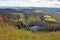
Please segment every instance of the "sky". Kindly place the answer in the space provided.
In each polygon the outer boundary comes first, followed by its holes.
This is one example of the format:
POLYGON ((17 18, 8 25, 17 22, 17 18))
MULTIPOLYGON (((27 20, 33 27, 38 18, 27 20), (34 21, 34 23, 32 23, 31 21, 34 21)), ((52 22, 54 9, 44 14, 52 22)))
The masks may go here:
POLYGON ((13 6, 26 7, 55 7, 60 8, 60 0, 0 0, 0 7, 3 6, 13 6))

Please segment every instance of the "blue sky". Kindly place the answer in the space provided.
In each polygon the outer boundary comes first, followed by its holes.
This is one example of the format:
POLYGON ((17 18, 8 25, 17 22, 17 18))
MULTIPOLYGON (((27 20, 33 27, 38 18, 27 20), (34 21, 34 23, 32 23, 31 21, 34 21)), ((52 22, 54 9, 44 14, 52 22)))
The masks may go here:
POLYGON ((0 6, 18 6, 23 7, 21 6, 26 7, 55 7, 60 8, 60 0, 0 0, 0 6))

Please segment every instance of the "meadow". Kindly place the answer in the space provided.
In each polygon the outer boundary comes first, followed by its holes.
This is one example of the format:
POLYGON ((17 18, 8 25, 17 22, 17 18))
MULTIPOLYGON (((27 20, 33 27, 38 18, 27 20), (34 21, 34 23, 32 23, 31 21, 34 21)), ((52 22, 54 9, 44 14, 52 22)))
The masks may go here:
POLYGON ((60 40, 60 32, 56 31, 58 32, 35 32, 27 31, 23 29, 20 30, 12 26, 6 26, 2 25, 4 26, 0 25, 0 40, 60 40))

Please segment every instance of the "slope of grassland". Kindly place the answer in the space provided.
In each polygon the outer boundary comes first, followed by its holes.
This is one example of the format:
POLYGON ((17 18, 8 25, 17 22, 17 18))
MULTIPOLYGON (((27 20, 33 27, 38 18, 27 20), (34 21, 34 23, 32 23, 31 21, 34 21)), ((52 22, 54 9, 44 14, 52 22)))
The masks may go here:
POLYGON ((60 32, 53 32, 47 33, 41 32, 37 33, 39 32, 34 33, 26 31, 22 29, 23 30, 17 30, 19 29, 12 27, 14 26, 0 26, 0 40, 60 40, 60 32))
MULTIPOLYGON (((12 25, 11 22, 7 20, 1 19, 5 17, 0 16, 0 40, 60 40, 60 32, 50 32, 50 33, 47 33, 47 32, 31 32, 31 31, 27 31, 23 29, 19 30, 15 26, 12 25)), ((6 19, 6 18, 5 18, 6 19)))
POLYGON ((43 32, 37 32, 25 31, 24 29, 18 30, 15 26, 9 25, 11 26, 7 25, 5 24, 7 23, 0 22, 3 24, 0 24, 0 40, 60 40, 60 32, 49 32, 51 33, 43 32))

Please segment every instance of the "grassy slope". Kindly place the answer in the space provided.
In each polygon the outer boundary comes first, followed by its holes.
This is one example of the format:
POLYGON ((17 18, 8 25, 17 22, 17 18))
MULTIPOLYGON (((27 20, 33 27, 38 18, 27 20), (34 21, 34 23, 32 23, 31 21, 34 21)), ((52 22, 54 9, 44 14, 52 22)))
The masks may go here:
POLYGON ((0 40, 60 40, 60 32, 56 32, 46 33, 43 32, 39 33, 34 33, 22 30, 18 30, 18 29, 12 26, 1 26, 0 24, 0 40))
POLYGON ((46 33, 42 32, 38 33, 39 32, 34 33, 26 31, 22 29, 23 30, 19 30, 15 27, 11 25, 7 25, 5 22, 1 21, 0 22, 0 40, 60 40, 60 32, 56 32, 46 33))

